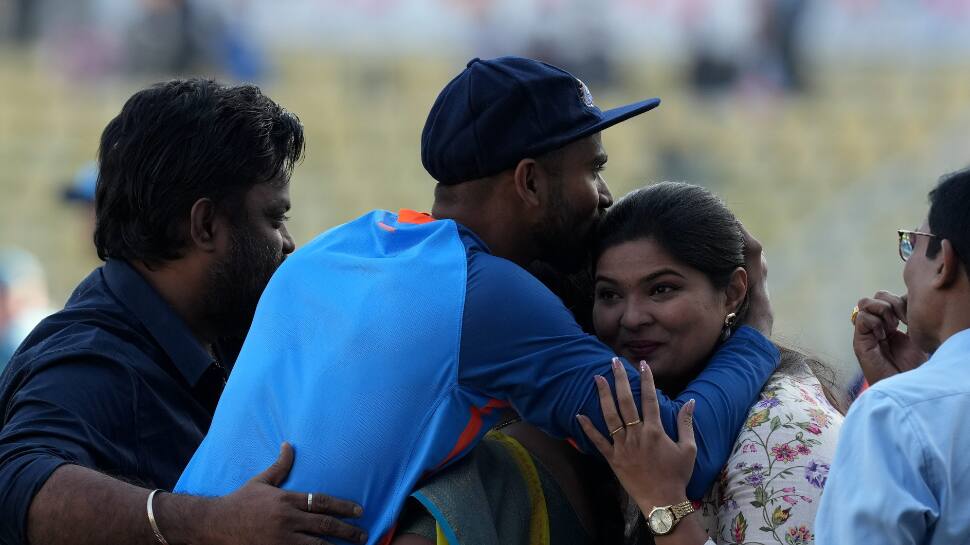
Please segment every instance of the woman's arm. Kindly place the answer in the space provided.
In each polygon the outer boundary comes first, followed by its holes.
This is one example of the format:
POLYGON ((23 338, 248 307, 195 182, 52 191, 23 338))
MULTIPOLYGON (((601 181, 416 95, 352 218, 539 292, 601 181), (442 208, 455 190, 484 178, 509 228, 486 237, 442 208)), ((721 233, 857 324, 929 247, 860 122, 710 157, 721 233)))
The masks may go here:
MULTIPOLYGON (((687 500, 686 487, 692 473, 696 449, 693 427, 694 400, 688 401, 679 412, 677 420, 679 438, 675 443, 663 429, 652 374, 646 364, 640 364, 641 405, 643 409, 642 420, 637 408, 625 368, 621 364, 613 367, 618 405, 614 403, 608 382, 601 376, 595 376, 603 418, 612 431, 610 440, 599 433, 587 416, 577 415, 580 424, 590 440, 605 458, 628 494, 634 499, 642 512, 648 514, 656 508, 681 504, 687 500)), ((708 536, 701 527, 696 514, 691 513, 676 521, 668 534, 654 535, 655 545, 701 545, 707 542, 708 536)))

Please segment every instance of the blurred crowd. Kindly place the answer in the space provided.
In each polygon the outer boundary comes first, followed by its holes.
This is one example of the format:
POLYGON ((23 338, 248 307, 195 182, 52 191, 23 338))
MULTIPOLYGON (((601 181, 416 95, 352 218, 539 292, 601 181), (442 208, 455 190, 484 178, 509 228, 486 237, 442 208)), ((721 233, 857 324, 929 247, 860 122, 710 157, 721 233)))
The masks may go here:
POLYGON ((122 3, 116 2, 44 0, 7 0, 0 4, 0 12, 5 14, 7 40, 26 48, 41 43, 58 59, 62 70, 78 78, 91 80, 114 74, 124 74, 142 77, 156 77, 167 74, 208 73, 236 80, 257 81, 266 76, 267 68, 264 51, 247 27, 246 2, 236 2, 230 6, 192 0, 142 0, 122 3), (106 23, 99 15, 104 9, 121 12, 106 23))

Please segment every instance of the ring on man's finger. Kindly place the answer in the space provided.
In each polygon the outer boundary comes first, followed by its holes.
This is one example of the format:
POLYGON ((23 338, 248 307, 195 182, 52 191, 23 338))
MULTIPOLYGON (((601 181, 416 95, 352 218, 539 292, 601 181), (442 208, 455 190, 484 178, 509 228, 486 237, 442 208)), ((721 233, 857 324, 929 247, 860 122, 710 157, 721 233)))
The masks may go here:
POLYGON ((638 418, 636 420, 629 422, 625 422, 625 427, 628 427, 640 424, 642 423, 642 419, 638 418))
POLYGON ((617 433, 625 429, 625 425, 622 425, 609 432, 610 437, 612 437, 617 433))
POLYGON ((851 323, 854 325, 856 321, 858 315, 860 311, 859 307, 855 306, 852 311, 850 318, 851 323))
POLYGON ((312 504, 313 494, 308 492, 307 497, 307 512, 308 512, 312 513, 313 509, 312 508, 312 504))

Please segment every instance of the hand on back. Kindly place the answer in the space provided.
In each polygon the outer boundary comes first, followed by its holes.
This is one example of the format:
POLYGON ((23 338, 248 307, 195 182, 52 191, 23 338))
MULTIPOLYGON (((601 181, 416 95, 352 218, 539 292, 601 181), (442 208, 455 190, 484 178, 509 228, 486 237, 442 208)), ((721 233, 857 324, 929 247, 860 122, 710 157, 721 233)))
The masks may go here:
POLYGON ((291 492, 278 488, 288 475, 294 460, 293 448, 284 442, 278 458, 269 468, 252 479, 236 492, 216 500, 208 518, 207 525, 211 532, 205 543, 233 545, 297 544, 320 545, 330 543, 319 536, 331 536, 355 543, 366 543, 367 533, 338 519, 361 517, 362 509, 352 502, 334 498, 321 493, 312 493, 312 509, 308 502, 308 493, 291 492))

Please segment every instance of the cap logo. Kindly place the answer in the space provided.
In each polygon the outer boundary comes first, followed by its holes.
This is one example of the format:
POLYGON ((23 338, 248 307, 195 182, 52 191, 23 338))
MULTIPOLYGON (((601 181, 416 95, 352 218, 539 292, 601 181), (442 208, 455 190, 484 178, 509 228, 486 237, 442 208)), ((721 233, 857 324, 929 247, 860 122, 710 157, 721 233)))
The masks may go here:
POLYGON ((594 102, 591 93, 588 88, 581 80, 577 79, 579 94, 580 98, 586 107, 590 108, 594 108, 594 102))

